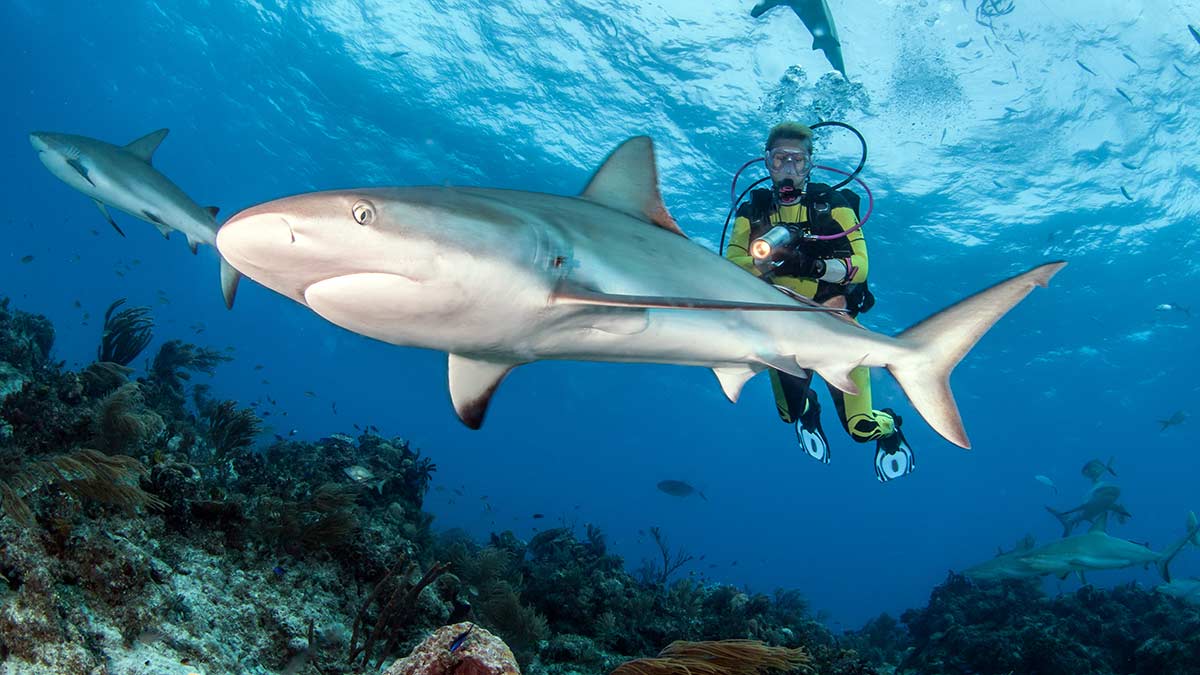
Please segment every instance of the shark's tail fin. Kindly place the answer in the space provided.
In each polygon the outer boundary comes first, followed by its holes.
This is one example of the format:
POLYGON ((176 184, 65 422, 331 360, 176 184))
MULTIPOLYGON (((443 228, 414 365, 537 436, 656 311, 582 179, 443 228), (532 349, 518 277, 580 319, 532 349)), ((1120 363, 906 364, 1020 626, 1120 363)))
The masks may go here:
POLYGON ((228 309, 232 309, 241 275, 235 268, 227 262, 223 256, 218 252, 220 260, 220 280, 223 297, 226 305, 228 309))
POLYGON ((1180 551, 1189 543, 1200 548, 1200 524, 1194 512, 1190 512, 1188 516, 1186 534, 1181 540, 1163 552, 1161 559, 1157 563, 1160 573, 1165 582, 1170 583, 1169 564, 1180 551))
POLYGON ((887 366, 916 409, 935 430, 949 441, 963 448, 970 447, 948 380, 952 370, 994 323, 1023 299, 1037 286, 1044 286, 1067 263, 1055 262, 1042 265, 975 294, 917 324, 896 337, 906 348, 887 366))
POLYGON ((1056 517, 1064 527, 1064 531, 1063 538, 1069 536, 1073 528, 1069 518, 1065 514, 1054 509, 1052 507, 1046 506, 1046 510, 1056 517))

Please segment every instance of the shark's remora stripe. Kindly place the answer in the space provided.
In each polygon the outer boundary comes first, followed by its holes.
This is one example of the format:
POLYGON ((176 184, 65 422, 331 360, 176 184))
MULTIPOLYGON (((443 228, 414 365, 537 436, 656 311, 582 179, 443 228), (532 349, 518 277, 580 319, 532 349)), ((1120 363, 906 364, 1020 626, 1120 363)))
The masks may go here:
MULTIPOLYGON (((30 133, 30 140, 43 164, 57 177, 94 200, 107 222, 124 237, 123 232, 105 206, 111 205, 135 217, 152 223, 165 238, 173 231, 182 231, 193 254, 201 243, 214 244, 217 228, 215 207, 200 207, 152 164, 153 154, 167 135, 168 129, 158 129, 122 147, 84 136, 42 132, 30 133)), ((232 308, 240 275, 224 260, 220 260, 220 278, 222 293, 227 307, 232 308)))
POLYGON ((516 365, 544 359, 683 364, 712 368, 728 398, 734 402, 747 379, 769 367, 805 377, 810 369, 844 392, 856 390, 848 374, 857 366, 885 367, 895 376, 921 415, 943 436, 961 447, 970 447, 948 384, 949 372, 986 331, 1035 287, 1044 285, 1065 263, 1044 264, 981 292, 891 338, 865 329, 847 318, 791 297, 685 237, 661 202, 651 139, 635 136, 614 151, 578 197, 478 188, 417 187, 346 190, 303 194, 257 205, 233 216, 217 234, 218 249, 239 271, 349 330, 393 344, 449 352, 449 388, 457 414, 469 427, 478 428, 498 383, 516 365))

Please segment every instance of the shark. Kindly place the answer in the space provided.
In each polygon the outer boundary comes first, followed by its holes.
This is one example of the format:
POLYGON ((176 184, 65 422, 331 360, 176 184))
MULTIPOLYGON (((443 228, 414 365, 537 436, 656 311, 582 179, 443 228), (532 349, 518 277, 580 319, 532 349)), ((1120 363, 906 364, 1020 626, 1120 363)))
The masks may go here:
POLYGON ((787 295, 683 234, 661 200, 652 139, 638 135, 615 148, 578 196, 476 187, 423 186, 332 190, 294 195, 252 206, 232 216, 217 233, 217 248, 243 274, 347 330, 394 345, 448 352, 448 385, 454 409, 468 428, 478 429, 499 382, 516 366, 546 359, 691 365, 711 368, 728 400, 736 402, 746 381, 769 367, 806 378, 813 371, 844 392, 858 391, 849 373, 860 365, 886 368, 904 388, 917 411, 947 440, 966 449, 971 447, 948 382, 950 372, 990 327, 1036 287, 1045 285, 1066 262, 1045 263, 982 291, 892 337, 865 329, 838 310, 787 295))
POLYGON ((1160 593, 1195 603, 1200 603, 1200 579, 1196 578, 1175 580, 1157 586, 1155 590, 1160 593))
POLYGON ((783 6, 790 7, 801 20, 814 38, 812 50, 820 49, 833 67, 845 77, 846 75, 841 46, 834 21, 826 0, 761 0, 751 11, 751 16, 756 19, 775 7, 783 6))
POLYGON ((1085 521, 1094 522, 1098 518, 1114 512, 1123 524, 1131 515, 1122 505, 1115 503, 1120 495, 1119 487, 1098 481, 1088 492, 1084 503, 1066 511, 1058 511, 1048 506, 1044 507, 1061 522, 1064 528, 1064 537, 1070 536, 1075 526, 1085 521))
POLYGON ((1074 535, 1040 546, 1034 546, 1031 540, 1011 552, 1001 554, 990 560, 965 570, 964 575, 976 580, 991 580, 1011 578, 1027 578, 1052 574, 1063 578, 1076 573, 1085 584, 1085 574, 1092 571, 1118 569, 1141 565, 1154 564, 1165 582, 1170 583, 1169 564, 1187 544, 1200 546, 1200 525, 1194 513, 1189 513, 1184 536, 1159 553, 1144 545, 1111 536, 1106 533, 1107 517, 1098 517, 1086 534, 1074 535))
MULTIPOLYGON (((122 236, 126 235, 106 208, 111 206, 154 225, 163 236, 169 238, 173 231, 183 232, 193 255, 201 244, 214 245, 217 231, 217 207, 200 207, 175 184, 152 165, 153 155, 170 130, 164 128, 154 131, 123 146, 119 146, 85 136, 48 132, 31 132, 29 139, 43 165, 56 177, 93 200, 106 220, 122 236)), ((232 308, 241 275, 221 257, 220 264, 220 284, 226 307, 232 308)))

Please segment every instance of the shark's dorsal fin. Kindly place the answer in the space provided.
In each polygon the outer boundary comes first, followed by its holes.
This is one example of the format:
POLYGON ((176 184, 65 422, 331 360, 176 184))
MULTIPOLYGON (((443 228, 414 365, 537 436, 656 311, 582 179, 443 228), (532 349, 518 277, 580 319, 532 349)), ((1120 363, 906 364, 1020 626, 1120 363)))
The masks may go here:
POLYGON ((676 234, 686 237, 664 205, 660 194, 652 139, 647 136, 637 136, 627 140, 615 149, 595 173, 580 197, 648 221, 676 234))
POLYGON ((152 164, 152 156, 155 151, 169 132, 169 129, 163 128, 150 133, 133 141, 125 146, 125 150, 145 161, 152 164))
POLYGON ((467 357, 451 353, 448 360, 448 383, 453 404, 460 419, 471 429, 480 429, 491 397, 501 381, 516 364, 495 362, 467 357))

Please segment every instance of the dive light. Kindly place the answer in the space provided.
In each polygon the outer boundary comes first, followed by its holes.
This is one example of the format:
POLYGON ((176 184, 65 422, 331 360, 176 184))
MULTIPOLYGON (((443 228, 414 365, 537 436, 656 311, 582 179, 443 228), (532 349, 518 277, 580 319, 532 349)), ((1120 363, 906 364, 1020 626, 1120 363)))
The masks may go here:
POLYGON ((769 260, 792 245, 803 236, 800 228, 789 225, 781 224, 773 227, 765 234, 752 242, 750 246, 750 253, 757 260, 769 260))

